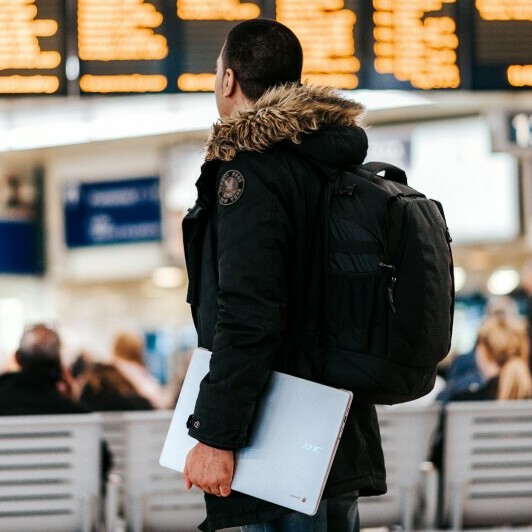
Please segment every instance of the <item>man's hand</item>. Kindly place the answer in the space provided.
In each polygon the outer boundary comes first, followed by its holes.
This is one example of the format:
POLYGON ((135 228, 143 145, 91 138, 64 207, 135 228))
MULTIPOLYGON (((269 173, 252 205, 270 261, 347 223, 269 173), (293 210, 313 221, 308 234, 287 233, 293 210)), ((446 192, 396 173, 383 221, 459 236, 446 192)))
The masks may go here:
POLYGON ((194 484, 206 493, 218 496, 227 497, 231 492, 231 484, 233 476, 234 466, 234 457, 232 451, 220 450, 198 442, 188 453, 184 470, 184 477, 186 490, 190 489, 194 484))

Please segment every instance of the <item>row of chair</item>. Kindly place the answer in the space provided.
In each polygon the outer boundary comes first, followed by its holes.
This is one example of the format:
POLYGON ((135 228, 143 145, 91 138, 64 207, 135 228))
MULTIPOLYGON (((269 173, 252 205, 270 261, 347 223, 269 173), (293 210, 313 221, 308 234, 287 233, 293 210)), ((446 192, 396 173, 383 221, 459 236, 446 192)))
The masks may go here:
POLYGON ((187 532, 194 530, 204 517, 203 493, 195 489, 187 492, 178 473, 161 467, 157 462, 172 413, 168 411, 102 414, 4 417, 0 424, 0 530, 8 532, 71 532, 116 531, 124 515, 128 531, 139 532, 143 530, 187 532), (113 455, 113 468, 103 494, 101 487, 101 443, 105 439, 113 455))
MULTIPOLYGON (((204 517, 203 497, 199 490, 185 491, 180 475, 159 465, 158 460, 172 413, 168 411, 81 415, 5 417, 0 424, 0 531, 116 531, 121 515, 132 532, 151 531, 191 532, 204 517), (100 491, 100 443, 103 437, 114 455, 114 469, 109 480, 104 500, 100 491)), ((441 478, 425 462, 430 440, 440 415, 439 406, 423 407, 405 405, 397 407, 379 407, 378 412, 387 469, 388 494, 380 497, 362 498, 359 503, 362 527, 401 525, 405 530, 428 529, 443 526, 459 530, 464 526, 484 526, 532 524, 532 401, 457 403, 447 405, 444 474, 441 478)))
POLYGON ((509 527, 521 525, 532 526, 532 400, 517 401, 493 401, 450 403, 442 411, 439 405, 423 408, 405 405, 377 408, 387 471, 388 493, 381 497, 360 499, 359 506, 362 526, 401 525, 404 530, 427 530, 439 528, 461 530, 465 527, 509 527), (441 415, 445 415, 444 458, 443 471, 439 472, 426 461, 433 435, 441 415))
POLYGON ((101 417, 94 415, 70 415, 72 416, 5 417, 0 421, 0 530, 9 532, 32 531, 91 531, 98 520, 100 473, 100 451, 101 417))

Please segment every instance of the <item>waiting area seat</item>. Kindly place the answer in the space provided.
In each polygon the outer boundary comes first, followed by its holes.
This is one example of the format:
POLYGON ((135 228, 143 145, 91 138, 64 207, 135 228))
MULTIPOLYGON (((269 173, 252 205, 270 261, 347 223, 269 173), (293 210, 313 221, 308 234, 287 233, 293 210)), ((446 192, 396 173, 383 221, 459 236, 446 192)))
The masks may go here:
POLYGON ((413 530, 421 487, 420 464, 426 459, 430 438, 437 424, 440 410, 439 404, 426 407, 404 404, 392 407, 378 406, 377 411, 386 466, 388 491, 384 496, 359 499, 359 509, 362 527, 375 527, 401 525, 404 530, 413 530))
POLYGON ((515 401, 493 401, 473 403, 450 403, 446 409, 446 430, 445 435, 443 507, 445 524, 449 523, 455 531, 465 526, 495 526, 532 525, 532 400, 515 401))
MULTIPOLYGON (((0 530, 8 532, 82 532, 127 530, 131 532, 191 532, 205 517, 203 495, 197 488, 185 491, 182 476, 159 465, 158 461, 172 415, 171 411, 138 412, 70 415, 3 417, 0 424, 0 530), (105 507, 99 499, 100 479, 100 443, 103 436, 114 456, 113 482, 108 483, 105 507), (105 522, 101 510, 106 507, 105 522)), ((490 401, 475 403, 452 403, 446 407, 447 421, 445 435, 443 490, 438 498, 433 475, 429 494, 425 489, 426 476, 420 474, 420 466, 426 458, 432 435, 438 421, 440 406, 403 405, 377 408, 387 469, 388 494, 380 497, 362 498, 359 503, 362 528, 401 526, 403 530, 432 530, 432 521, 426 520, 427 508, 437 507, 444 520, 439 524, 457 530, 467 527, 532 525, 532 400, 526 401, 490 401)))
POLYGON ((81 415, 3 417, 0 424, 0 530, 18 532, 71 532, 75 531, 90 532, 98 525, 100 474, 101 417, 97 414, 81 415))
POLYGON ((189 491, 185 489, 182 475, 159 465, 159 459, 173 411, 148 411, 110 414, 103 414, 105 434, 111 436, 110 443, 112 451, 116 454, 117 472, 122 479, 120 492, 127 525, 132 532, 156 531, 188 532, 195 529, 205 517, 203 493, 195 487, 189 491))

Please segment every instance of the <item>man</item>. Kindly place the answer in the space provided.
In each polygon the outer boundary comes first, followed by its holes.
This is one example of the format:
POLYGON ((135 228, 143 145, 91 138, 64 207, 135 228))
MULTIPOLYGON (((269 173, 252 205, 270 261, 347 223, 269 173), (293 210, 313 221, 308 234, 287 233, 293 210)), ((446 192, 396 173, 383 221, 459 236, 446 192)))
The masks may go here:
POLYGON ((321 208, 326 181, 335 177, 339 168, 363 162, 367 149, 367 137, 358 125, 363 108, 328 88, 301 85, 302 51, 299 41, 289 29, 274 21, 263 19, 243 22, 230 30, 217 62, 215 93, 221 120, 214 126, 206 150, 206 160, 197 184, 198 200, 183 222, 189 285, 188 298, 198 333, 199 345, 213 351, 209 373, 203 381, 195 409, 188 421, 189 434, 200 442, 188 454, 184 475, 187 488, 196 485, 206 493, 207 518, 199 529, 209 531, 240 525, 244 531, 315 531, 345 532, 358 530, 357 496, 386 492, 384 464, 375 407, 354 401, 317 515, 310 517, 230 490, 234 464, 233 451, 245 446, 256 403, 273 369, 319 382, 323 380, 324 355, 319 337, 323 268, 321 208))
POLYGON ((18 350, 14 354, 21 371, 8 373, 0 376, 0 415, 28 415, 80 413, 89 412, 77 402, 72 379, 62 365, 60 354, 61 344, 58 332, 44 324, 37 324, 29 327, 23 333, 18 350))
MULTIPOLYGON (((19 347, 14 355, 21 371, 6 373, 0 376, 0 416, 24 415, 81 414, 89 413, 89 410, 78 402, 78 392, 74 381, 68 370, 61 363, 61 341, 57 331, 45 324, 36 324, 27 327, 22 336, 19 347)), ((101 479, 105 481, 112 465, 112 455, 105 441, 101 441, 101 479)))

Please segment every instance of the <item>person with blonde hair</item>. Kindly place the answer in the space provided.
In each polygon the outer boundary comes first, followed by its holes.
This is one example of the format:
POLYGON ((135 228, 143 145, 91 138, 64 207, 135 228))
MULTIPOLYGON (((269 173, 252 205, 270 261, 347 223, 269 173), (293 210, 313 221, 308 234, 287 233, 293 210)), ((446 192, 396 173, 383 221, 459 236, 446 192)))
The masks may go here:
POLYGON ((133 386, 138 394, 146 398, 152 404, 154 408, 161 409, 166 408, 168 405, 164 390, 160 384, 148 371, 144 362, 144 342, 141 336, 135 333, 129 332, 120 332, 114 337, 113 352, 113 363, 120 372, 133 386))
MULTIPOLYGON (((486 378, 481 372, 478 366, 475 344, 471 350, 466 353, 452 357, 444 371, 443 375, 446 381, 445 388, 438 393, 437 400, 443 402, 451 401, 453 396, 471 391, 474 392, 480 387, 484 386, 486 378)), ((484 319, 491 317, 506 317, 513 319, 521 320, 518 305, 515 299, 510 296, 504 295, 492 295, 487 300, 485 304, 485 314, 484 319)))
POLYGON ((486 379, 484 386, 478 389, 471 398, 510 400, 528 398, 532 397, 532 377, 528 368, 529 345, 527 327, 525 321, 517 317, 508 317, 497 315, 486 318, 480 327, 478 333, 476 351, 476 359, 480 372, 486 379))
MULTIPOLYGON (((445 402, 499 400, 516 400, 532 398, 532 377, 528 365, 529 343, 526 320, 519 316, 497 313, 484 319, 477 333, 477 340, 474 352, 479 371, 484 378, 484 382, 477 387, 458 391, 452 391, 445 402)), ((445 425, 445 410, 442 410, 440 421, 434 433, 428 460, 434 464, 436 468, 441 470, 443 463, 443 448, 445 425)))

